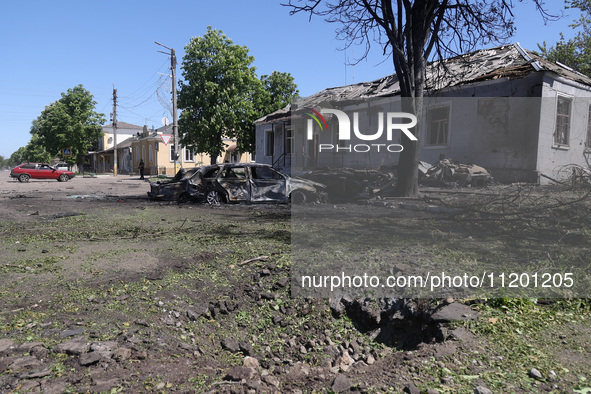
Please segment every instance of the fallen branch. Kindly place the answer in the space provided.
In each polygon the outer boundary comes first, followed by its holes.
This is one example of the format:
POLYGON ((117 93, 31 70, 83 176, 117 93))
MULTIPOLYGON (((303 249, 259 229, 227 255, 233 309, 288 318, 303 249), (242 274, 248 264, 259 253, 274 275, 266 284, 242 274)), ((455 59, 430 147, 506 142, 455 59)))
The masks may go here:
POLYGON ((242 266, 253 262, 260 261, 267 261, 269 258, 269 256, 261 256, 246 260, 238 264, 240 266, 242 266))

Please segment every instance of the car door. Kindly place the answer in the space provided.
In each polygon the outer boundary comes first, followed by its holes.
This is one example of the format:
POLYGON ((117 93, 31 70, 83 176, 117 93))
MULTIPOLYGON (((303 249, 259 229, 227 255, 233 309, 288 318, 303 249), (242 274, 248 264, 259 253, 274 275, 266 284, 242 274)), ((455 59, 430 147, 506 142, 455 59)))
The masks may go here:
POLYGON ((225 166, 220 171, 217 179, 219 184, 225 191, 229 202, 239 202, 250 201, 250 186, 246 166, 225 166))
POLYGON ((52 167, 47 164, 40 164, 36 171, 36 178, 39 179, 55 179, 59 176, 59 172, 57 171, 52 167))
POLYGON ((250 168, 251 172, 251 202, 287 202, 288 198, 286 194, 286 185, 287 183, 285 175, 268 166, 253 166, 250 168))

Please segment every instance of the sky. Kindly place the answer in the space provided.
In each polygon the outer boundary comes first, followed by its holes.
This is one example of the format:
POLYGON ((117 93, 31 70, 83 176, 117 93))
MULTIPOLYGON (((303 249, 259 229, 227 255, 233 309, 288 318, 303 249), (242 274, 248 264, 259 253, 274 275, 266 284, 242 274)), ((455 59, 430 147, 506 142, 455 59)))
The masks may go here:
MULTIPOLYGON (((393 72, 391 62, 378 50, 372 51, 367 59, 354 66, 346 65, 363 51, 361 47, 342 50, 344 43, 335 38, 336 25, 327 23, 317 16, 310 19, 304 14, 289 15, 289 9, 274 0, 175 0, 168 2, 142 0, 63 1, 23 0, 6 2, 2 5, 3 21, 0 27, 0 52, 4 60, 0 64, 0 155, 6 158, 29 141, 31 124, 46 106, 60 98, 62 92, 81 84, 95 97, 97 111, 105 114, 108 124, 113 106, 112 97, 113 87, 118 91, 117 121, 159 128, 164 116, 171 118, 170 89, 170 57, 158 51, 166 49, 156 45, 155 40, 175 50, 179 64, 177 75, 182 78, 181 66, 185 47, 193 37, 204 35, 208 26, 221 30, 235 43, 249 48, 259 76, 277 71, 292 73, 302 96, 307 96, 325 88, 378 79, 393 72)), ((564 13, 563 19, 545 24, 531 2, 514 0, 517 32, 509 42, 520 42, 523 47, 534 51, 543 40, 551 44, 559 40, 561 31, 568 38, 575 34, 568 26, 578 15, 575 11, 564 12, 562 1, 547 1, 547 9, 554 14, 564 13)))

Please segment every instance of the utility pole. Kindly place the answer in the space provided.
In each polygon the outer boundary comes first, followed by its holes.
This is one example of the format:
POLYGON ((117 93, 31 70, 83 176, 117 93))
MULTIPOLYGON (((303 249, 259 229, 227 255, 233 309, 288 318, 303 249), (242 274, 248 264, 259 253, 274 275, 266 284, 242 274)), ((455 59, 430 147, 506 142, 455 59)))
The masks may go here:
POLYGON ((177 169, 177 161, 179 158, 179 149, 178 126, 177 103, 176 74, 176 70, 177 62, 174 48, 169 48, 159 42, 155 41, 156 44, 161 46, 169 50, 170 52, 157 51, 166 54, 171 57, 172 85, 172 104, 173 128, 174 150, 174 172, 176 175, 177 169))
POLYGON ((113 123, 112 125, 113 129, 114 155, 113 172, 114 176, 117 176, 117 165, 118 161, 117 142, 117 119, 116 115, 117 105, 117 89, 113 88, 113 123))

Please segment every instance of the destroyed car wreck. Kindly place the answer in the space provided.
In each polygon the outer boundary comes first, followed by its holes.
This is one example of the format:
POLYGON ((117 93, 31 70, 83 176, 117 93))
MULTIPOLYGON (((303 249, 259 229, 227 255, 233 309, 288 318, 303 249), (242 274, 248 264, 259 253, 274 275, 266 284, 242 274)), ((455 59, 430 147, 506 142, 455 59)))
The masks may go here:
POLYGON ((286 203, 290 202, 299 203, 318 201, 323 199, 325 186, 317 182, 289 176, 278 171, 269 165, 252 163, 238 163, 234 164, 215 164, 188 170, 181 169, 172 180, 150 183, 151 189, 148 195, 151 199, 170 200, 182 202, 194 201, 201 202, 205 201, 211 205, 219 205, 223 203, 286 203))
MULTIPOLYGON (((330 202, 337 203, 368 199, 374 197, 389 197, 394 196, 394 191, 397 179, 397 166, 383 166, 376 170, 364 170, 348 168, 326 168, 313 171, 303 175, 307 179, 327 185, 326 191, 330 202)), ((484 187, 492 181, 492 177, 486 169, 480 166, 472 164, 461 164, 444 158, 434 165, 424 162, 419 162, 419 183, 424 186, 447 187, 484 187)))
POLYGON ((453 162, 448 159, 443 159, 434 165, 429 167, 426 171, 420 170, 425 167, 425 163, 421 163, 419 172, 421 175, 419 181, 422 185, 431 186, 456 187, 464 187, 468 186, 483 187, 492 181, 490 173, 484 168, 480 166, 472 164, 462 164, 458 162, 453 162))

